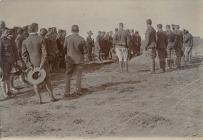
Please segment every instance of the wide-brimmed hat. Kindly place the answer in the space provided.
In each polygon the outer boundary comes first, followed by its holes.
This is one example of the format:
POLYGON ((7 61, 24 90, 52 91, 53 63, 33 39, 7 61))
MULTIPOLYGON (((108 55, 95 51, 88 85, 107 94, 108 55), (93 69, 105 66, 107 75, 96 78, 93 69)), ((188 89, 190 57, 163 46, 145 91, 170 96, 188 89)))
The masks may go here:
POLYGON ((36 68, 29 70, 27 74, 27 78, 30 83, 34 85, 37 85, 41 83, 45 80, 46 76, 46 71, 43 69, 41 69, 37 67, 36 68))

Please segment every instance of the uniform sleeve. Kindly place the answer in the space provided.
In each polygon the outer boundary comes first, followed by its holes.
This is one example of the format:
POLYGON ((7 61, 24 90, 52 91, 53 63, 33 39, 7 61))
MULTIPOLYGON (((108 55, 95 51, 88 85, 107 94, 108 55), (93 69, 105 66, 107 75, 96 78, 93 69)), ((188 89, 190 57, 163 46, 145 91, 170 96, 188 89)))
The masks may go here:
POLYGON ((190 39, 190 36, 188 35, 184 35, 183 38, 183 42, 187 43, 190 39))
POLYGON ((40 67, 42 67, 47 60, 48 54, 47 56, 46 43, 44 39, 42 40, 41 53, 42 53, 41 57, 42 55, 40 67))
POLYGON ((27 67, 30 67, 32 65, 30 61, 29 54, 27 50, 25 42, 23 42, 22 45, 22 59, 25 63, 27 67))
POLYGON ((66 56, 67 52, 67 39, 65 37, 64 46, 63 44, 64 48, 64 52, 66 53, 64 53, 66 56))
POLYGON ((129 47, 131 42, 131 37, 128 33, 126 36, 126 46, 129 47))
POLYGON ((17 62, 15 61, 19 60, 19 55, 16 43, 14 41, 13 43, 13 47, 14 61, 17 62))
POLYGON ((80 45, 79 44, 79 49, 82 54, 85 54, 87 51, 86 47, 86 43, 84 39, 82 39, 82 41, 80 45))
POLYGON ((145 49, 147 49, 148 44, 149 46, 150 36, 150 32, 147 30, 145 34, 145 49))
POLYGON ((2 67, 3 63, 3 59, 2 61, 3 57, 3 45, 1 41, 0 42, 0 67, 2 67))
POLYGON ((193 46, 193 36, 191 35, 190 34, 191 38, 191 49, 193 46))

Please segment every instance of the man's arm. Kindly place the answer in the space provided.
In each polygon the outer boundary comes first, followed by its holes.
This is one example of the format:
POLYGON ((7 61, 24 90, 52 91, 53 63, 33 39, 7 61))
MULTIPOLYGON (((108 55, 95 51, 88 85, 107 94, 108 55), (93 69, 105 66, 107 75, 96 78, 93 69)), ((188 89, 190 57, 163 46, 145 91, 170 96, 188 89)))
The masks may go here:
POLYGON ((27 50, 25 42, 23 42, 22 47, 22 59, 25 63, 28 68, 33 66, 30 61, 29 54, 27 50))
POLYGON ((2 61, 3 57, 3 45, 1 41, 0 42, 0 68, 1 68, 3 64, 3 59, 2 61))
POLYGON ((44 39, 43 38, 42 42, 41 46, 42 44, 41 49, 42 54, 41 57, 42 55, 40 67, 41 69, 47 60, 48 54, 47 56, 46 43, 44 39))
POLYGON ((146 51, 148 48, 150 35, 150 32, 147 30, 145 34, 145 46, 144 47, 146 51))

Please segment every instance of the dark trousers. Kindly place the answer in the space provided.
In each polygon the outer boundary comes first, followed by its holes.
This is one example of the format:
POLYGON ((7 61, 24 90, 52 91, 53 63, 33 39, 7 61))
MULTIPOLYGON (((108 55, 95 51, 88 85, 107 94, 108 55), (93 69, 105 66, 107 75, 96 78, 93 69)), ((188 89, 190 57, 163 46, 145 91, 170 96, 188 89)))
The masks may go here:
POLYGON ((76 75, 76 91, 79 92, 81 91, 81 83, 82 73, 84 66, 83 64, 67 64, 66 62, 66 83, 65 90, 65 94, 70 94, 71 81, 71 77, 72 78, 75 73, 76 75))

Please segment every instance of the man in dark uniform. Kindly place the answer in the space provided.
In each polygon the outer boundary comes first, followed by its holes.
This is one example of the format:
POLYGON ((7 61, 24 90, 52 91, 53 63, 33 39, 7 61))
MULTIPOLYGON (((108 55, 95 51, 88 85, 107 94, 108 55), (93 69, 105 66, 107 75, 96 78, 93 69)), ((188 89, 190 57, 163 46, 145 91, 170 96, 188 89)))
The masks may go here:
POLYGON ((65 57, 64 44, 66 33, 66 31, 65 31, 61 29, 59 31, 58 29, 57 41, 56 39, 57 45, 57 46, 59 53, 59 57, 58 55, 59 59, 58 63, 56 63, 58 68, 57 69, 61 70, 61 68, 65 69, 65 57))
POLYGON ((115 33, 113 40, 113 44, 115 47, 116 54, 119 60, 120 68, 120 70, 122 73, 125 68, 126 72, 128 72, 128 46, 127 42, 129 42, 129 38, 128 34, 126 30, 124 30, 124 26, 123 23, 119 23, 119 29, 117 33, 115 33))
POLYGON ((175 39, 175 43, 174 47, 176 55, 176 63, 177 69, 181 69, 181 58, 183 55, 182 46, 183 48, 183 35, 182 31, 179 30, 179 25, 174 25, 175 31, 174 29, 175 39))
POLYGON ((57 63, 59 54, 59 51, 57 47, 56 36, 57 38, 57 33, 55 32, 55 28, 53 27, 54 28, 49 28, 48 33, 47 33, 45 38, 48 56, 48 61, 50 66, 51 72, 57 72, 57 68, 55 64, 57 63))
POLYGON ((156 32, 154 28, 152 26, 152 20, 150 19, 148 19, 146 20, 147 28, 145 35, 145 43, 144 48, 145 46, 145 51, 147 51, 147 55, 150 57, 152 62, 151 67, 151 73, 155 73, 155 66, 156 50, 156 32))
POLYGON ((157 45, 156 43, 157 47, 156 48, 158 52, 159 61, 160 63, 160 67, 162 71, 160 72, 165 72, 165 64, 167 52, 166 53, 167 45, 167 37, 163 30, 162 29, 162 24, 158 24, 157 27, 157 45))
POLYGON ((64 97, 69 97, 81 95, 82 90, 81 87, 81 81, 82 73, 84 65, 84 58, 85 48, 86 46, 85 39, 79 35, 79 26, 77 25, 72 25, 72 35, 70 35, 67 37, 66 37, 64 45, 65 52, 66 68, 66 81, 65 92, 64 97), (72 95, 70 92, 70 88, 71 84, 70 82, 72 77, 75 72, 76 74, 76 90, 72 95))
POLYGON ((167 63, 170 70, 172 67, 173 62, 174 50, 175 40, 175 36, 171 29, 170 25, 166 25, 166 29, 167 43, 167 63))
POLYGON ((17 52, 15 45, 15 42, 13 40, 13 33, 11 29, 5 29, 1 36, 0 41, 0 73, 3 77, 2 86, 4 97, 7 98, 11 96, 12 95, 11 90, 11 73, 12 67, 16 64, 17 58, 16 52, 17 52))
POLYGON ((92 39, 92 35, 93 35, 92 31, 87 32, 88 35, 86 39, 86 44, 87 50, 88 60, 91 61, 93 60, 93 53, 94 43, 94 39, 92 39))
MULTIPOLYGON (((46 77, 45 81, 44 81, 50 97, 52 102, 56 101, 56 99, 54 97, 52 89, 51 82, 49 78, 49 74, 50 70, 47 61, 47 57, 46 44, 43 38, 37 34, 38 30, 38 24, 36 23, 32 23, 29 27, 29 37, 24 40, 22 46, 22 57, 27 66, 27 68, 33 69, 35 67, 44 68, 44 69, 46 72, 46 77)), ((39 96, 39 102, 41 105, 42 101, 41 95, 38 90, 38 85, 34 85, 33 84, 35 93, 39 96)))

